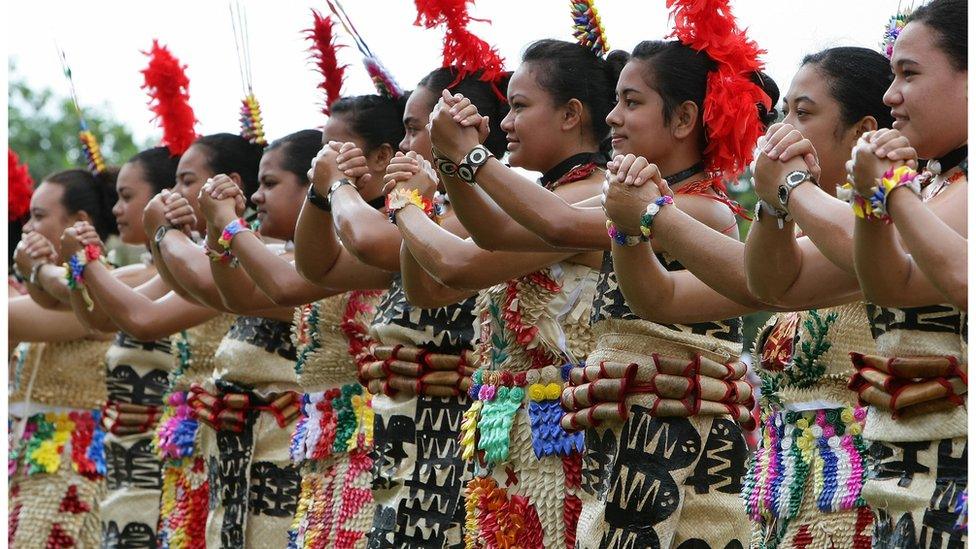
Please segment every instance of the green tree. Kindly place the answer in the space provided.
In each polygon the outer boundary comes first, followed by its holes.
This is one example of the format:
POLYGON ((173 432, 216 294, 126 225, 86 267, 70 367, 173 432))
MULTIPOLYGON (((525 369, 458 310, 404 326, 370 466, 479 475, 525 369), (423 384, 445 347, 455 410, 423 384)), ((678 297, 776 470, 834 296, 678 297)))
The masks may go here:
MULTIPOLYGON (((8 127, 9 147, 16 151, 22 162, 27 162, 32 177, 37 182, 50 173, 69 168, 88 166, 78 136, 80 126, 76 111, 67 93, 59 94, 48 88, 32 89, 17 72, 13 62, 9 62, 8 111, 8 127)), ((120 164, 150 144, 137 142, 127 127, 114 119, 106 106, 82 105, 87 126, 98 139, 103 157, 108 164, 120 164)))

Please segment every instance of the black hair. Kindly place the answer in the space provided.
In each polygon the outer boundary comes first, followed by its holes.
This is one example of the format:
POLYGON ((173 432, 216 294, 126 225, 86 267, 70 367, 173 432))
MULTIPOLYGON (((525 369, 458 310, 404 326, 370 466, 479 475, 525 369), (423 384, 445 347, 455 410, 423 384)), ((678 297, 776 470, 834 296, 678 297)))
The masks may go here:
POLYGON ((160 146, 141 151, 129 159, 129 163, 138 164, 142 170, 144 178, 151 184, 154 195, 167 188, 171 188, 175 184, 177 168, 181 156, 173 156, 167 147, 160 146))
POLYGON ((309 184, 307 173, 312 161, 320 150, 322 146, 322 130, 305 129, 285 136, 276 140, 269 145, 265 152, 270 152, 277 149, 282 149, 283 157, 281 165, 283 169, 294 174, 298 177, 300 185, 305 186, 309 184))
POLYGON ((616 103, 615 89, 619 74, 626 62, 627 56, 614 55, 604 59, 594 54, 591 49, 576 43, 552 39, 544 39, 531 43, 523 54, 522 63, 532 63, 538 84, 550 94, 556 105, 562 105, 575 98, 580 101, 589 114, 592 135, 606 153, 610 150, 609 134, 610 128, 605 119, 616 103))
POLYGON ((84 169, 70 169, 54 173, 45 178, 43 182, 60 185, 64 190, 61 200, 62 205, 70 215, 83 211, 87 214, 99 237, 104 240, 110 235, 118 233, 116 220, 111 211, 117 200, 116 182, 119 169, 113 166, 96 175, 84 169))
POLYGON ((906 23, 915 22, 926 24, 937 34, 937 45, 949 58, 954 68, 960 72, 968 70, 967 36, 968 0, 935 0, 928 4, 921 6, 908 16, 906 23))
POLYGON ((819 73, 827 79, 828 89, 832 98, 839 103, 842 121, 847 126, 851 126, 866 116, 872 116, 877 122, 879 128, 889 128, 893 122, 890 108, 884 104, 883 97, 893 78, 889 63, 885 56, 874 50, 861 47, 835 47, 805 56, 802 61, 801 66, 809 64, 814 66, 819 73))
POLYGON ((216 174, 230 174, 237 173, 241 179, 245 196, 248 201, 259 186, 258 177, 258 169, 263 150, 261 145, 250 142, 239 135, 228 133, 218 133, 197 138, 193 146, 202 146, 205 150, 210 169, 216 174))
MULTIPOLYGON (((702 124, 703 111, 702 107, 705 99, 708 73, 716 67, 715 62, 704 52, 697 51, 676 40, 669 41, 644 41, 635 46, 630 59, 642 62, 650 78, 644 81, 661 96, 664 104, 663 109, 664 119, 667 124, 678 107, 685 101, 691 101, 699 106, 699 124, 702 124)), ((779 98, 779 89, 771 77, 761 72, 750 74, 750 79, 762 89, 771 100, 771 105, 768 110, 761 104, 757 104, 757 114, 763 126, 767 127, 776 121, 778 114, 774 107, 779 98)))
POLYGON ((506 71, 494 84, 480 80, 480 72, 473 73, 460 80, 457 84, 452 86, 457 78, 458 71, 453 67, 443 67, 433 71, 424 77, 418 84, 434 92, 439 97, 442 90, 447 89, 451 92, 461 93, 477 107, 479 114, 489 117, 489 135, 484 144, 494 155, 500 157, 506 152, 507 144, 505 134, 500 127, 501 121, 507 114, 509 108, 507 102, 500 98, 498 93, 505 94, 511 73, 506 71))
POLYGON ((366 148, 363 153, 368 153, 384 144, 390 145, 395 152, 398 148, 399 143, 403 140, 405 132, 402 119, 408 95, 405 94, 398 98, 393 98, 374 94, 347 97, 343 97, 333 103, 330 107, 332 116, 343 115, 348 121, 351 131, 364 140, 366 148))

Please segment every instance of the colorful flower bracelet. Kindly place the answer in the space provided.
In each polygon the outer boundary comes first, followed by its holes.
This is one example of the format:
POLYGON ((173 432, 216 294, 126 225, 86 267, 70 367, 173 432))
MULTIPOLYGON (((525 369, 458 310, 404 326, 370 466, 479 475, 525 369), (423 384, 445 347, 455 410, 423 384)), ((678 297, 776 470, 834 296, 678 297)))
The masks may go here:
POLYGON ((93 310, 94 304, 85 288, 84 277, 84 269, 91 262, 99 261, 105 264, 102 248, 94 244, 89 244, 79 251, 69 257, 67 262, 63 265, 66 270, 65 277, 67 285, 70 290, 81 290, 85 302, 88 310, 93 310))
POLYGON ((642 234, 640 235, 631 235, 624 233, 611 221, 607 220, 606 224, 608 236, 616 243, 623 246, 635 246, 644 242, 648 242, 648 238, 642 234))
POLYGON ((837 189, 837 197, 850 203, 856 217, 863 219, 878 220, 889 223, 891 220, 887 210, 887 200, 894 189, 905 186, 909 188, 918 196, 921 192, 921 175, 906 164, 885 172, 877 186, 873 187, 870 195, 864 197, 858 193, 850 181, 837 189))
POLYGON ((395 189, 387 195, 386 204, 387 212, 391 223, 396 224, 396 213, 400 210, 410 205, 414 205, 421 209, 428 217, 436 221, 436 210, 434 202, 431 199, 421 196, 418 190, 414 189, 407 190, 403 189, 395 189))
POLYGON ((672 196, 665 195, 659 197, 648 205, 644 213, 641 217, 640 223, 641 223, 640 229, 643 236, 648 240, 651 236, 651 226, 655 218, 662 208, 667 205, 673 205, 674 201, 672 196))

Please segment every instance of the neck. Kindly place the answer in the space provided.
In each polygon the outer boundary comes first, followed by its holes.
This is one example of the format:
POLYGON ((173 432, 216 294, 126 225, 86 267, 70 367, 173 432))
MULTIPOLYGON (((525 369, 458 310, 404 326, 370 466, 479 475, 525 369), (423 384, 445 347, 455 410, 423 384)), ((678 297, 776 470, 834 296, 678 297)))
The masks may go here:
MULTIPOLYGON (((687 169, 704 160, 698 151, 684 150, 679 149, 663 157, 656 163, 663 177, 668 177, 687 169)), ((700 173, 698 173, 684 179, 692 179, 700 177, 700 173)))

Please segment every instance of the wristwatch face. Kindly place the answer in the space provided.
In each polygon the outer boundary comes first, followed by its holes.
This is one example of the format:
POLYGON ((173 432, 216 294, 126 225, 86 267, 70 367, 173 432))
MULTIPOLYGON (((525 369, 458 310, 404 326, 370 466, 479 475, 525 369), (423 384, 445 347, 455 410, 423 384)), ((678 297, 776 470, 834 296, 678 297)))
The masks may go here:
POLYGON ((344 179, 340 179, 333 183, 329 189, 329 193, 330 197, 337 189, 343 185, 348 183, 348 180, 344 179))
POLYGON ((158 245, 164 237, 165 235, 171 227, 165 225, 158 227, 154 235, 154 242, 158 245))
POLYGON ((791 191, 796 187, 809 179, 809 174, 801 171, 793 171, 786 175, 786 183, 779 186, 778 191, 778 197, 780 202, 783 206, 787 205, 791 191))

